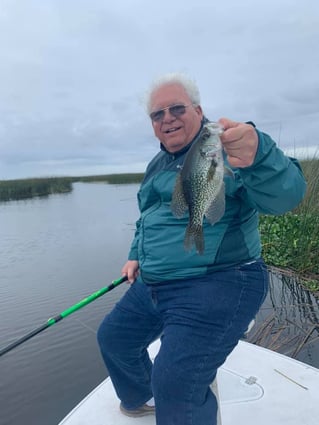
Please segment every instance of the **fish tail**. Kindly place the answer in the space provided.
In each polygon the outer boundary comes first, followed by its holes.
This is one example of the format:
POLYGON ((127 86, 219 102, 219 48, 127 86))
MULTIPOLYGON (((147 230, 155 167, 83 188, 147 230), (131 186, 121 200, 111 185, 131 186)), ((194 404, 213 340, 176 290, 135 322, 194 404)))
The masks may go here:
POLYGON ((188 224, 186 230, 184 242, 184 246, 187 251, 190 251, 193 245, 195 245, 197 252, 201 255, 203 254, 204 250, 204 242, 203 229, 201 225, 188 224))

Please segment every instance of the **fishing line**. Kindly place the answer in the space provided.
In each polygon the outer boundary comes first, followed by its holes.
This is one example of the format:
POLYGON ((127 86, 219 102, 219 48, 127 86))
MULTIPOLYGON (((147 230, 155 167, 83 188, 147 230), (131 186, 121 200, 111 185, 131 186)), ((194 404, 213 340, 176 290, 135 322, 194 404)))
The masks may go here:
POLYGON ((97 333, 98 332, 91 327, 79 319, 77 318, 76 320, 85 328, 92 332, 96 335, 97 333))

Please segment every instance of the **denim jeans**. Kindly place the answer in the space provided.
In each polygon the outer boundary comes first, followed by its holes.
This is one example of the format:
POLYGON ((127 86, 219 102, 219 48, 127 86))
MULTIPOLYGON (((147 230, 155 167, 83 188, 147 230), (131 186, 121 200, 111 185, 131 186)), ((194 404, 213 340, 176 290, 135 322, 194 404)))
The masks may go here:
POLYGON ((125 408, 132 409, 139 407, 153 396, 155 400, 157 425, 215 425, 218 406, 214 395, 209 386, 216 376, 217 369, 221 366, 247 329, 250 322, 255 316, 265 298, 268 288, 268 273, 262 259, 249 264, 245 264, 196 278, 172 281, 147 286, 138 279, 128 290, 110 313, 105 318, 98 331, 98 340, 103 358, 118 396, 125 408), (161 347, 153 365, 148 355, 147 348, 149 344, 161 335, 161 347))

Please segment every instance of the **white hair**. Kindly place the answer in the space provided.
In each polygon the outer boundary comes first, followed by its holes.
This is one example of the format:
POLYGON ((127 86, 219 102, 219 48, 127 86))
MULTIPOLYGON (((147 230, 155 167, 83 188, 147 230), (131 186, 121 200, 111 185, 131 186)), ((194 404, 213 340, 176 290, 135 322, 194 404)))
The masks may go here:
POLYGON ((199 90, 195 81, 190 78, 184 74, 180 73, 168 73, 154 80, 145 94, 144 102, 148 115, 151 111, 151 98, 153 93, 158 89, 164 86, 172 84, 178 84, 182 86, 185 90, 190 99, 194 105, 200 105, 200 94, 199 90))

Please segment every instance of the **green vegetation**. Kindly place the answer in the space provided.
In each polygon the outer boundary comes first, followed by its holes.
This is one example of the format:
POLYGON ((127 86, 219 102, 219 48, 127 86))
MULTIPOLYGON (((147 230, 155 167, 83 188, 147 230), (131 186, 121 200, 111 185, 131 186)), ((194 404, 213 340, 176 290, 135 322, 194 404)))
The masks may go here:
POLYGON ((89 182, 105 182, 111 184, 130 184, 139 183, 143 180, 144 173, 130 173, 132 174, 126 173, 128 174, 119 174, 101 175, 93 176, 81 177, 74 181, 89 182))
POLYGON ((56 193, 63 193, 72 191, 72 183, 77 182, 103 182, 111 184, 125 184, 140 183, 144 175, 143 173, 134 173, 130 174, 118 174, 102 175, 79 177, 66 177, 44 178, 38 178, 14 180, 4 180, 0 181, 0 201, 6 201, 23 199, 41 196, 45 196, 56 193))
POLYGON ((10 180, 0 181, 0 201, 6 201, 24 199, 39 196, 44 196, 55 193, 63 193, 68 192, 72 190, 72 180, 69 178, 36 178, 32 179, 10 180))
POLYGON ((307 182, 307 193, 302 203, 293 211, 280 216, 260 216, 260 228, 263 250, 263 255, 267 264, 277 267, 284 268, 291 270, 303 278, 303 284, 309 289, 315 291, 319 290, 319 159, 312 159, 301 163, 307 182))

